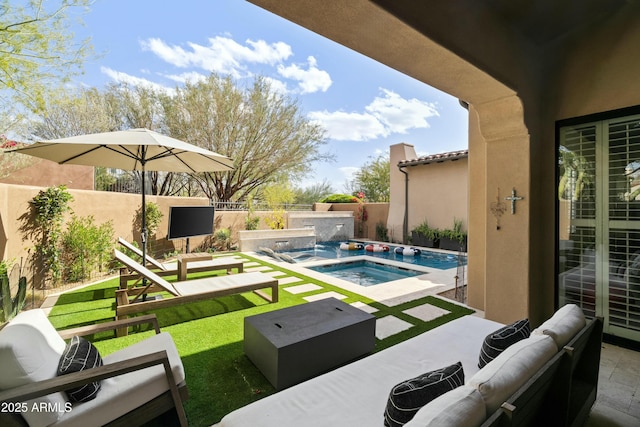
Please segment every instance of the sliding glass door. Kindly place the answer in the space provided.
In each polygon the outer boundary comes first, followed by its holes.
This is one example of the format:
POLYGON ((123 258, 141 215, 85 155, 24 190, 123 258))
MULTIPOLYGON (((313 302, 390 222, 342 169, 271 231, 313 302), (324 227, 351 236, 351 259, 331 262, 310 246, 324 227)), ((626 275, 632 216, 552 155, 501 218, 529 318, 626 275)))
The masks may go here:
POLYGON ((562 127, 558 154, 559 264, 558 296, 560 304, 573 303, 580 305, 588 317, 601 316, 605 318, 605 333, 640 341, 640 116, 627 117, 562 127))

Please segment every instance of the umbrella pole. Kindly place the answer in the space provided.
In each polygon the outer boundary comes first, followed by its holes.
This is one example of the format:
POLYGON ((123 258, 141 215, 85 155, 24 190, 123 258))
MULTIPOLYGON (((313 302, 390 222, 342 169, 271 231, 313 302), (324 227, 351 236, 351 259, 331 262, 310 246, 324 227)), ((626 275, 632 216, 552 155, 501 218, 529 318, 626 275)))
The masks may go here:
MULTIPOLYGON (((145 195, 146 191, 145 182, 145 173, 144 161, 142 161, 142 174, 141 178, 142 196, 142 205, 141 209, 142 219, 141 218, 142 226, 141 236, 142 246, 142 264, 146 266, 147 264, 146 256, 147 250, 147 236, 146 213, 146 204, 145 195)), ((142 286, 146 286, 146 279, 143 275, 142 286)), ((147 300, 146 299, 146 294, 143 295, 143 301, 147 300)))
POLYGON ((145 173, 143 165, 141 182, 142 190, 142 206, 141 210, 142 216, 141 223, 142 221, 142 227, 141 236, 143 256, 143 264, 146 264, 147 240, 147 233, 146 216, 145 185, 145 173))

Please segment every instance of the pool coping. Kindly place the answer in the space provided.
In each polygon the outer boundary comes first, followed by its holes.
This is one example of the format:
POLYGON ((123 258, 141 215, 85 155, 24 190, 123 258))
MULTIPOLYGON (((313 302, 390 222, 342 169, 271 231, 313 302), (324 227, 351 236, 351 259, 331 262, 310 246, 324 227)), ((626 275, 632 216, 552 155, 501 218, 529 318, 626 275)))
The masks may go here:
POLYGON ((365 254, 347 257, 343 259, 338 258, 321 260, 314 260, 295 263, 289 263, 270 257, 258 252, 253 252, 251 255, 277 265, 281 265, 292 271, 363 296, 372 300, 389 306, 393 306, 417 299, 429 295, 435 295, 441 292, 455 288, 455 281, 450 281, 457 273, 457 267, 445 270, 405 263, 399 261, 383 259, 365 254), (359 260, 368 261, 421 271, 425 273, 417 276, 396 280, 371 286, 361 286, 354 283, 312 270, 306 267, 351 262, 359 260))

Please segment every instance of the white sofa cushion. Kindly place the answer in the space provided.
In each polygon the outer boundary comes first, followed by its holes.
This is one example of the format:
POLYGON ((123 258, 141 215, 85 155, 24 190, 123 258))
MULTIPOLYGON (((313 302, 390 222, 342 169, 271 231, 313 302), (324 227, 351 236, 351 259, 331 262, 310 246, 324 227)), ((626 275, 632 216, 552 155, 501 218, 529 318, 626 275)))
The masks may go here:
POLYGON ((558 350, 562 348, 569 343, 574 336, 586 325, 586 320, 583 312, 576 304, 567 304, 559 309, 553 316, 533 331, 531 335, 547 335, 553 338, 557 345, 558 350))
POLYGON ((558 352, 554 339, 545 335, 536 335, 520 341, 509 347, 495 359, 479 371, 469 380, 468 384, 478 389, 482 396, 486 406, 487 413, 492 414, 519 388, 529 379, 548 361, 558 352))
MULTIPOLYGON (((74 426, 83 427, 87 425, 87 420, 91 420, 90 425, 103 425, 136 408, 166 391, 168 387, 163 366, 158 365, 119 376, 106 379, 101 382, 101 389, 96 398, 87 402, 74 404, 73 409, 65 414, 54 426, 74 426)), ((185 380, 184 370, 180 357, 170 334, 163 332, 158 334, 102 358, 105 366, 112 363, 159 351, 166 350, 177 385, 185 380)))
MULTIPOLYGON (((36 309, 21 312, 6 326, 0 332, 0 364, 2 371, 0 378, 0 389, 4 390, 47 379, 55 378, 61 355, 65 348, 65 343, 51 324, 42 310, 36 309)), ((57 421, 64 414, 66 398, 62 393, 58 392, 26 402, 29 411, 21 414, 31 427, 46 426, 57 421), (33 410, 35 404, 37 409, 44 405, 44 410, 33 410)))
POLYGON ((485 404, 481 394, 477 389, 468 385, 463 385, 435 399, 419 410, 412 420, 405 424, 405 427, 476 427, 481 425, 487 417, 485 404))

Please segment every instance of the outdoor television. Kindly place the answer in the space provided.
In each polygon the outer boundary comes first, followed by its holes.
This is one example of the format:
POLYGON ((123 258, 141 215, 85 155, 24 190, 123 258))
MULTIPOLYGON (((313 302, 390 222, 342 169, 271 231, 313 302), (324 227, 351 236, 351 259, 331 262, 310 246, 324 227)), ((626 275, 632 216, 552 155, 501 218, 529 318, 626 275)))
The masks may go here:
POLYGON ((214 206, 170 206, 169 219, 168 240, 191 237, 209 235, 213 234, 214 220, 214 206))

